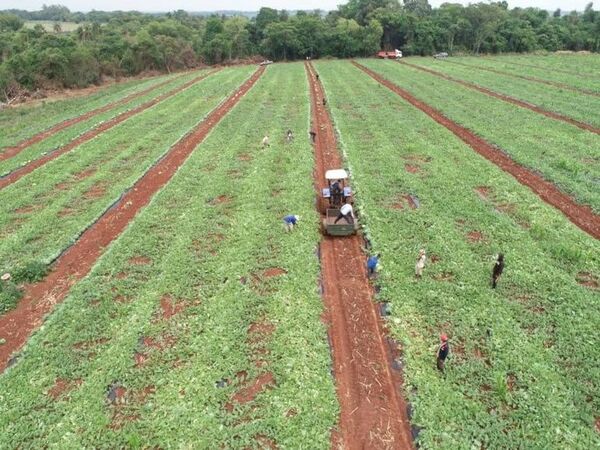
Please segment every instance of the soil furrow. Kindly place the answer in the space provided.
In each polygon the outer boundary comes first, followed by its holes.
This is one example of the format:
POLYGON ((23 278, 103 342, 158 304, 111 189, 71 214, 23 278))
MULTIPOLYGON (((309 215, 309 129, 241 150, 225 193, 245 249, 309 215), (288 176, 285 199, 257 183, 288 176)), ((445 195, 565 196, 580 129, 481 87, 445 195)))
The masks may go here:
POLYGON ((571 91, 593 96, 600 97, 600 93, 589 90, 574 87, 563 83, 522 75, 515 74, 491 68, 468 64, 456 61, 444 60, 447 62, 469 68, 473 70, 483 70, 502 75, 539 83, 571 91))
POLYGON ((81 145, 91 140, 100 134, 110 129, 132 117, 179 93, 216 72, 221 69, 218 69, 197 77, 182 85, 132 109, 124 112, 92 129, 84 133, 67 144, 34 160, 6 175, 0 179, 0 190, 16 182, 24 176, 38 168, 81 145))
POLYGON ((466 87, 480 92, 490 96, 546 116, 547 117, 565 122, 596 134, 600 134, 600 129, 589 124, 581 122, 558 113, 546 110, 538 106, 532 104, 507 95, 499 93, 489 89, 467 81, 452 77, 443 73, 424 67, 404 61, 398 61, 403 64, 444 79, 454 82, 466 87))
POLYGON ((514 177, 522 184, 528 187, 547 203, 562 211, 572 223, 595 238, 600 239, 600 217, 588 206, 580 204, 568 195, 562 192, 553 184, 531 170, 524 167, 514 161, 508 156, 483 139, 477 136, 472 132, 449 119, 439 111, 419 100, 406 91, 364 66, 354 61, 354 65, 416 107, 431 117, 435 121, 449 130, 481 155, 514 177))
MULTIPOLYGON (((413 447, 405 403, 400 390, 402 381, 400 375, 392 370, 385 345, 383 325, 378 315, 372 288, 367 278, 365 264, 366 258, 361 249, 361 238, 357 235, 346 237, 324 237, 321 243, 321 266, 324 290, 323 296, 326 307, 337 394, 341 407, 338 429, 331 438, 334 447, 342 446, 346 449, 408 449, 413 447)), ((306 63, 306 67, 310 81, 312 126, 316 133, 315 152, 315 187, 318 193, 325 180, 325 172, 329 169, 342 167, 342 159, 337 148, 333 124, 322 101, 324 93, 311 64, 306 63)))
MULTIPOLYGON (((4 151, 0 154, 0 162, 15 156, 25 149, 51 136, 68 127, 81 122, 99 114, 106 112, 123 105, 137 98, 147 94, 175 80, 175 78, 170 78, 148 88, 130 95, 120 100, 95 109, 76 117, 61 122, 19 143, 14 146, 6 147, 4 151)), ((186 74, 182 74, 176 78, 184 76, 186 74)))
POLYGON ((0 318, 0 337, 6 341, 0 347, 0 371, 6 368, 12 353, 20 349, 33 331, 41 325, 45 315, 49 313, 55 305, 65 298, 73 284, 82 279, 91 269, 103 252, 125 229, 138 212, 149 203, 158 190, 165 186, 198 145, 202 142, 215 125, 231 110, 260 77, 264 71, 264 67, 260 67, 254 74, 189 133, 179 140, 157 164, 153 166, 124 194, 119 202, 110 208, 91 226, 78 239, 55 263, 49 275, 42 281, 25 286, 24 295, 17 307, 0 318))

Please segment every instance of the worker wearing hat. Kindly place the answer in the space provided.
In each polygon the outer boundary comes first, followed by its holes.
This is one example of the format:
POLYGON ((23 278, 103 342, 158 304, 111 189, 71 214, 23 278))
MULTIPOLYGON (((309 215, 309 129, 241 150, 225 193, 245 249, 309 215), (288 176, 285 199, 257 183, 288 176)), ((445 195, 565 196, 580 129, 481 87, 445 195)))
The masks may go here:
POLYGON ((440 345, 437 352, 437 367, 443 374, 444 368, 445 361, 449 353, 449 349, 448 338, 446 334, 441 334, 440 339, 440 345))

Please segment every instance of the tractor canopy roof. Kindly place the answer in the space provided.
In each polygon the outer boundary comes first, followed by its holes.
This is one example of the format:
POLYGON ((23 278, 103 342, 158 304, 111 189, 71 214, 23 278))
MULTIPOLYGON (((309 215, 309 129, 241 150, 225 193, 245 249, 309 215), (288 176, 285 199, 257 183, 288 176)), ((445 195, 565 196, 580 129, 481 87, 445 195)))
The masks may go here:
POLYGON ((347 172, 343 169, 331 169, 333 170, 328 170, 325 175, 325 179, 329 180, 345 179, 349 177, 348 176, 347 172))

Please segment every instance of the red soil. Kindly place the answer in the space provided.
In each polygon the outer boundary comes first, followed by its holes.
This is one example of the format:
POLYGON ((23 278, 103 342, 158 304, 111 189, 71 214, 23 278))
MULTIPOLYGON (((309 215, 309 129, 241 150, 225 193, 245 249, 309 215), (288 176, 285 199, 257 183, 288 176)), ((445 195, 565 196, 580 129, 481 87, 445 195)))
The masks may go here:
POLYGON ((48 395, 55 400, 82 384, 84 380, 80 379, 70 380, 61 378, 57 378, 52 388, 48 391, 48 395))
POLYGON ((260 434, 259 434, 254 437, 254 438, 260 446, 261 449, 277 450, 278 448, 276 442, 272 439, 264 435, 260 434))
POLYGON ((600 134, 600 129, 592 125, 582 122, 576 120, 558 113, 546 110, 540 107, 510 96, 496 92, 473 83, 452 77, 443 73, 427 68, 403 61, 399 61, 403 64, 444 79, 448 80, 493 97, 543 115, 547 117, 565 122, 596 134, 600 134))
POLYGON ((72 176, 77 180, 82 180, 87 178, 93 175, 97 170, 96 168, 88 168, 72 176))
MULTIPOLYGON (((338 430, 332 437, 332 446, 343 445, 346 450, 370 448, 390 448, 401 449, 412 448, 412 443, 405 403, 399 390, 402 382, 398 373, 393 373, 384 341, 383 326, 373 299, 373 290, 367 279, 365 266, 366 258, 361 249, 362 242, 359 235, 342 238, 324 237, 321 243, 321 264, 324 292, 323 296, 327 312, 337 393, 341 408, 338 430)), ((334 129, 330 116, 321 101, 324 95, 321 84, 317 81, 312 64, 306 64, 311 87, 312 125, 317 132, 315 147, 316 166, 314 173, 317 193, 325 179, 324 175, 326 170, 343 166, 336 142, 334 129)))
POLYGON ((226 195, 221 195, 219 196, 214 198, 209 201, 209 204, 214 205, 226 203, 228 203, 231 201, 231 197, 230 197, 226 195))
POLYGON ((88 119, 99 114, 109 111, 125 104, 134 99, 145 95, 172 81, 173 80, 166 80, 143 90, 132 94, 120 100, 108 104, 71 119, 67 120, 55 125, 50 128, 19 143, 15 146, 6 148, 0 155, 0 161, 8 159, 18 154, 24 149, 45 139, 70 126, 88 119))
POLYGON ((106 186, 102 184, 98 184, 93 186, 87 191, 82 196, 86 199, 94 199, 102 197, 106 192, 106 186))
POLYGON ((405 170, 410 173, 417 174, 415 173, 419 173, 422 171, 420 167, 413 165, 409 164, 405 164, 405 170))
POLYGON ((562 192, 553 184, 532 171, 518 164, 505 154, 472 132, 444 116, 442 113, 416 98, 406 91, 382 77, 373 71, 353 61, 354 65, 428 115, 441 125, 445 127, 466 143, 478 153, 512 175, 522 184, 527 186, 538 195, 544 201, 560 210, 577 226, 595 238, 600 239, 600 217, 594 213, 590 207, 577 203, 573 198, 562 192))
POLYGON ((129 259, 128 262, 133 265, 147 265, 151 263, 153 261, 149 258, 144 256, 136 256, 129 259))
MULTIPOLYGON (((100 134, 123 122, 131 117, 140 113, 168 98, 173 96, 217 71, 216 70, 200 76, 184 84, 147 102, 132 109, 124 112, 88 131, 79 136, 67 144, 17 169, 0 179, 0 190, 12 184, 39 167, 40 167, 77 147, 82 144, 89 141, 100 134)), ((0 155, 0 160, 8 158, 1 158, 8 153, 6 152, 0 155)), ((44 137, 52 136, 49 130, 44 137)), ((25 145, 19 152, 27 147, 25 145)))
POLYGON ((481 242, 484 238, 483 233, 479 231, 472 231, 467 234, 468 241, 472 243, 481 242))
POLYGON ((176 302, 168 295, 164 295, 161 299, 160 303, 162 315, 162 319, 163 318, 167 320, 174 316, 185 309, 185 302, 176 302))
POLYGON ((19 208, 14 210, 13 212, 17 214, 28 214, 37 211, 43 206, 38 204, 39 205, 30 205, 22 207, 19 208))
POLYGON ((275 326, 271 323, 263 319, 263 320, 252 323, 248 329, 248 335, 247 342, 252 350, 252 361, 257 368, 261 368, 268 365, 267 358, 270 352, 266 345, 269 337, 275 330, 275 326))
POLYGON ((106 247, 121 233, 140 210, 149 203, 155 193, 169 181, 194 150, 204 139, 210 131, 238 102, 260 77, 265 69, 261 67, 234 93, 209 114, 207 118, 174 145, 160 162, 148 170, 122 198, 119 203, 107 211, 95 224, 88 228, 72 246, 55 263, 53 269, 44 280, 25 286, 24 295, 17 307, 0 317, 0 337, 7 341, 0 348, 0 370, 4 369, 12 353, 21 348, 28 338, 31 332, 40 326, 45 315, 52 311, 53 307, 64 299, 73 284, 84 277, 91 269, 106 247))
POLYGON ((249 403, 255 399, 257 395, 266 390, 272 387, 275 383, 275 379, 272 373, 266 372, 257 377, 252 384, 236 392, 232 397, 232 401, 241 404, 249 403))
POLYGON ((276 267, 272 268, 270 268, 264 271, 263 274, 264 277, 274 277, 282 275, 287 273, 288 272, 284 269, 276 267))
POLYGON ((472 70, 483 70, 502 75, 518 78, 543 84, 588 95, 600 97, 600 93, 589 90, 574 87, 563 83, 546 80, 538 78, 515 74, 495 69, 458 62, 457 61, 445 60, 448 62, 470 68, 472 70))
POLYGON ((598 289, 600 286, 597 277, 592 274, 588 272, 579 272, 576 277, 577 282, 581 285, 587 287, 594 289, 598 289))
POLYGON ((407 194, 403 196, 410 208, 411 209, 416 209, 417 207, 417 205, 414 200, 410 195, 407 194))

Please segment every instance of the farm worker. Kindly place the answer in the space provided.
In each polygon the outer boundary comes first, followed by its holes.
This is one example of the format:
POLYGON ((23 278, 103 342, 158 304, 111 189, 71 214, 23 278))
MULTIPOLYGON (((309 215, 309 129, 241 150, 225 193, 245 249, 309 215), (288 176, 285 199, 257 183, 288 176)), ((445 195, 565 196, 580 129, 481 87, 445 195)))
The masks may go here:
POLYGON ((286 133, 286 139, 288 143, 292 141, 293 139, 293 133, 289 128, 288 131, 286 133))
POLYGON ((323 96, 322 102, 323 106, 326 106, 327 102, 326 98, 324 97, 323 96))
POLYGON ((445 361, 449 353, 448 337, 444 333, 440 337, 440 345, 437 352, 437 367, 443 374, 444 370, 445 361))
POLYGON ((318 73, 314 74, 316 75, 316 80, 319 80, 319 74, 318 73))
POLYGON ((331 192, 333 203, 334 205, 338 205, 341 203, 342 197, 341 180, 336 180, 331 186, 331 192))
POLYGON ((269 138, 268 135, 265 135, 262 140, 262 144, 263 148, 270 146, 269 142, 269 138))
POLYGON ((285 229, 288 232, 293 230, 293 229, 297 224, 300 219, 301 218, 297 215, 288 215, 283 218, 285 229))
POLYGON ((336 225, 338 221, 343 218, 347 221, 348 224, 353 224, 354 222, 354 218, 353 209, 351 204, 344 204, 340 209, 337 217, 334 222, 336 225))
POLYGON ((372 275, 374 275, 379 262, 380 255, 378 252, 377 254, 369 257, 367 261, 367 266, 368 276, 370 279, 372 275))
POLYGON ((425 266, 426 260, 427 259, 425 250, 421 249, 419 252, 416 263, 415 268, 415 273, 416 277, 421 278, 423 270, 425 266))
POLYGON ((504 257, 502 253, 499 253, 498 255, 492 271, 492 288, 496 288, 498 279, 499 279, 503 271, 504 267, 504 257))
POLYGON ((315 131, 311 129, 309 133, 310 134, 311 142, 314 143, 315 143, 316 139, 316 133, 315 131))

